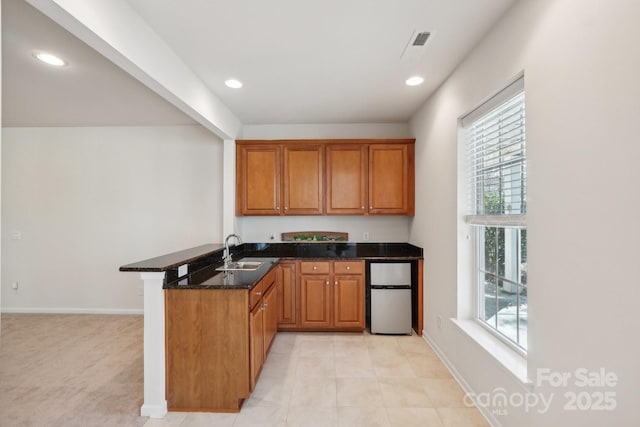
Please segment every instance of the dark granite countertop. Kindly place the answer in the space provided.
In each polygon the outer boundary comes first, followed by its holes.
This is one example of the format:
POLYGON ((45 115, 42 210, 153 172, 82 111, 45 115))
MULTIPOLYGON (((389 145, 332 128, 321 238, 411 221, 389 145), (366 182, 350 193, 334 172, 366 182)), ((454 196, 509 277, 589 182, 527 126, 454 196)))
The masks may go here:
POLYGON ((269 257, 260 258, 253 257, 244 259, 246 260, 264 262, 258 269, 251 271, 231 271, 223 272, 214 270, 221 265, 220 263, 207 266, 192 273, 186 276, 165 284, 163 289, 251 289, 273 268, 277 265, 279 258, 269 257))
POLYGON ((119 271, 159 272, 165 271, 186 264, 190 263, 215 254, 224 250, 224 244, 206 244, 200 246, 160 256, 120 267, 119 271))
MULTIPOLYGON (((396 259, 423 259, 423 249, 408 243, 360 243, 338 242, 299 243, 247 243, 230 247, 235 260, 244 257, 310 258, 345 259, 396 259)), ((160 272, 171 270, 188 263, 191 271, 199 270, 207 265, 221 263, 224 244, 207 244, 181 251, 126 265, 120 267, 119 271, 160 272), (197 268, 192 267, 192 264, 197 264, 197 268)))
POLYGON ((422 248, 406 243, 362 243, 340 242, 316 242, 312 243, 300 242, 293 243, 244 243, 242 250, 243 256, 275 256, 281 258, 317 258, 340 259, 377 259, 384 258, 420 259, 424 256, 422 248))
POLYGON ((332 242, 296 243, 247 243, 229 248, 235 261, 247 257, 259 261, 266 260, 264 265, 254 271, 219 272, 214 270, 222 264, 223 244, 208 244, 134 263, 120 267, 120 271, 131 272, 165 272, 164 289, 226 289, 251 288, 281 259, 363 259, 392 260, 397 259, 408 260, 423 259, 423 249, 407 243, 366 243, 332 242), (178 267, 187 265, 187 272, 178 273, 178 267))

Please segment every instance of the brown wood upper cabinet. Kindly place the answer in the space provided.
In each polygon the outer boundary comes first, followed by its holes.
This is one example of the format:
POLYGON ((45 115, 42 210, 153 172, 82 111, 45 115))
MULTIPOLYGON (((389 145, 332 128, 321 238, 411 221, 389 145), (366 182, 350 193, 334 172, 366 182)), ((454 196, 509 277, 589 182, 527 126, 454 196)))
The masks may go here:
POLYGON ((237 146, 236 155, 236 215, 280 215, 281 186, 280 182, 281 174, 281 146, 271 144, 237 146))
POLYGON ((368 212, 367 177, 368 163, 368 146, 364 144, 331 144, 326 147, 326 213, 343 215, 352 214, 364 214, 368 212))
POLYGON ((341 215, 356 214, 414 215, 414 145, 410 143, 374 144, 328 144, 326 148, 326 214, 337 214, 341 215))
POLYGON ((414 186, 414 145, 404 144, 381 144, 369 146, 368 173, 368 214, 391 214, 414 215, 414 195, 415 191, 414 186))
POLYGON ((296 215, 309 214, 314 214, 318 215, 323 213, 323 174, 324 170, 323 151, 322 145, 291 144, 283 146, 284 163, 283 168, 283 190, 284 214, 296 215))
POLYGON ((319 215, 323 213, 324 150, 321 144, 265 144, 252 141, 256 144, 244 144, 238 143, 236 153, 236 215, 319 215))
POLYGON ((237 141, 236 192, 236 215, 414 215, 414 139, 390 140, 323 140, 237 141))

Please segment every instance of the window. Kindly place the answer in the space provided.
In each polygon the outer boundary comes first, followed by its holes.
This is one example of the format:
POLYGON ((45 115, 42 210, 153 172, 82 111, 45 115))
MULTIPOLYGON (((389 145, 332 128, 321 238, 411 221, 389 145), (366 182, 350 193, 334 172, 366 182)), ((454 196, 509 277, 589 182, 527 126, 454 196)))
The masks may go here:
POLYGON ((461 120, 462 128, 468 154, 469 185, 470 203, 466 222, 475 228, 476 250, 474 275, 477 279, 476 293, 477 319, 484 325, 524 353, 527 348, 527 243, 526 220, 526 164, 525 99, 523 78, 522 77, 461 120))

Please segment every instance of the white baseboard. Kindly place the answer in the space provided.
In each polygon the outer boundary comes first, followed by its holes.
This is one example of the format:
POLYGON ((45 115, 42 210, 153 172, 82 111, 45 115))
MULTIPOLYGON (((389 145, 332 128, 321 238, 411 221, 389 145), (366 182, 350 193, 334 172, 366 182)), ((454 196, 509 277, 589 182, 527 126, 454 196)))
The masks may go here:
POLYGON ((153 418, 162 418, 167 415, 168 411, 166 400, 163 404, 142 404, 140 412, 142 416, 153 418))
POLYGON ((468 397, 469 396, 480 412, 487 421, 492 427, 501 427, 502 425, 495 417, 493 413, 491 413, 490 409, 480 405, 473 396, 477 396, 474 391, 456 369, 455 367, 444 354, 441 350, 429 336, 426 332, 426 330, 423 330, 423 338, 426 342, 433 350, 449 371, 461 387, 468 397))
POLYGON ((144 313, 143 309, 118 309, 96 308, 65 308, 19 307, 2 307, 0 310, 1 313, 22 314, 99 314, 122 315, 141 315, 144 313))

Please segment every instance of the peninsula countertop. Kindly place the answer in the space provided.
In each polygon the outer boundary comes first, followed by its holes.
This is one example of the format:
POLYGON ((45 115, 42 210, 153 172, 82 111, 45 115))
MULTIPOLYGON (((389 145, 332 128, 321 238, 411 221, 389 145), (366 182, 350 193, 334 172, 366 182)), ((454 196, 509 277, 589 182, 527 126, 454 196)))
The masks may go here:
POLYGON ((423 259, 423 249, 408 243, 369 243, 341 242, 294 242, 292 243, 246 243, 229 247, 234 260, 249 258, 253 260, 265 260, 263 265, 258 270, 248 271, 220 272, 215 270, 223 263, 222 255, 225 246, 221 244, 207 244, 134 263, 121 266, 119 271, 128 272, 165 272, 164 289, 213 289, 250 288, 258 281, 281 259, 339 259, 414 260, 423 259))
MULTIPOLYGON (((366 243, 344 242, 320 242, 314 243, 295 242, 291 243, 247 243, 230 247, 235 260, 244 257, 312 258, 347 259, 423 259, 423 252, 422 248, 406 243, 366 243)), ((221 260, 224 244, 206 244, 200 246, 121 266, 119 271, 156 272, 167 271, 182 265, 195 262, 212 264, 221 260)))
POLYGON ((221 271, 216 270, 221 264, 207 266, 177 280, 165 284, 163 289, 251 289, 273 268, 278 264, 280 258, 267 257, 269 258, 260 258, 252 257, 243 259, 246 261, 259 262, 263 264, 255 270, 243 270, 221 271))

